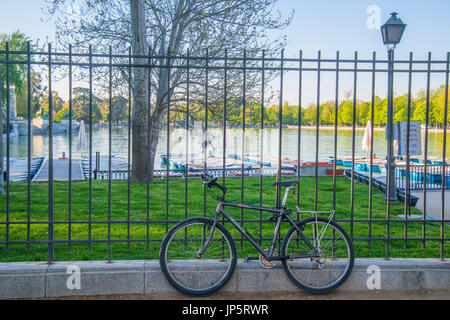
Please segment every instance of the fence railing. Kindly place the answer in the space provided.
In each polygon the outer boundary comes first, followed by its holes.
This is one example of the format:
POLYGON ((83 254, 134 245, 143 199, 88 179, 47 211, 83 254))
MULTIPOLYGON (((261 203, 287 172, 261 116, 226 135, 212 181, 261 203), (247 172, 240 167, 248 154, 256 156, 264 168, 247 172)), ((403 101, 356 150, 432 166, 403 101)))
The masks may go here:
POLYGON ((401 166, 396 166, 396 173, 397 185, 399 189, 420 190, 433 190, 450 189, 450 167, 447 166, 443 168, 442 165, 410 165, 409 170, 409 178, 407 179, 408 171, 406 165, 401 166), (410 186, 406 186, 408 182, 410 186))
MULTIPOLYGON (((83 70, 89 89, 89 120, 93 119, 93 92, 95 84, 94 73, 101 69, 106 80, 107 109, 112 110, 112 86, 115 75, 124 82, 122 89, 132 97, 131 78, 133 69, 145 69, 150 75, 147 105, 149 114, 153 113, 155 77, 159 71, 167 68, 172 75, 176 72, 183 81, 176 83, 174 77, 169 77, 169 87, 176 86, 177 94, 167 107, 182 103, 186 106, 184 120, 187 137, 192 120, 199 115, 193 112, 192 90, 195 86, 197 96, 204 97, 195 102, 204 114, 202 129, 206 133, 212 126, 207 117, 218 111, 222 121, 214 123, 215 129, 222 132, 222 149, 217 156, 221 163, 211 167, 206 160, 199 167, 221 177, 225 184, 235 175, 240 181, 240 201, 244 202, 256 194, 260 205, 267 200, 265 181, 282 180, 285 152, 294 154, 292 161, 301 166, 304 151, 311 153, 314 176, 298 187, 296 194, 296 203, 317 210, 324 206, 336 211, 336 220, 344 225, 354 242, 364 242, 369 250, 373 249, 388 258, 394 245, 394 250, 410 250, 409 243, 420 242, 423 249, 430 243, 438 246, 438 256, 443 260, 448 254, 448 207, 445 190, 449 188, 446 162, 439 166, 415 167, 407 156, 407 167, 398 167, 400 187, 407 193, 422 186, 425 204, 428 190, 441 190, 441 206, 436 220, 428 220, 425 212, 420 219, 408 218, 412 210, 405 195, 403 208, 382 203, 385 209, 380 209, 380 197, 373 183, 377 174, 374 170, 374 133, 371 139, 368 157, 368 187, 363 192, 355 178, 355 167, 350 168, 349 181, 339 178, 337 161, 333 162, 330 178, 319 175, 320 161, 324 161, 323 151, 336 160, 341 152, 350 153, 350 162, 357 163, 357 139, 356 106, 358 102, 358 76, 368 76, 372 130, 374 132, 376 81, 388 72, 387 59, 378 59, 374 53, 371 59, 359 59, 357 52, 352 59, 342 59, 338 51, 335 58, 322 58, 320 51, 316 58, 305 58, 301 51, 296 58, 286 58, 283 51, 279 57, 266 57, 264 53, 250 56, 245 53, 232 56, 225 52, 220 56, 180 54, 176 55, 138 56, 128 54, 94 53, 90 47, 89 52, 54 52, 49 44, 48 51, 39 52, 10 50, 7 43, 6 50, 0 51, 0 67, 5 78, 0 87, 6 89, 6 115, 5 124, 8 128, 12 121, 9 88, 13 85, 10 70, 13 65, 24 65, 26 70, 27 122, 28 133, 26 146, 29 179, 31 170, 30 165, 33 152, 31 89, 31 72, 34 67, 45 71, 48 90, 48 187, 45 193, 36 195, 30 178, 24 185, 11 182, 11 139, 9 130, 5 136, 5 195, 2 195, 0 255, 6 257, 15 254, 13 248, 25 248, 22 253, 31 257, 36 244, 48 246, 47 255, 49 264, 64 255, 59 250, 55 257, 55 247, 69 251, 77 244, 86 244, 91 252, 95 246, 106 245, 105 258, 112 260, 114 244, 125 243, 129 251, 132 243, 144 243, 147 250, 161 241, 164 233, 153 231, 158 225, 166 231, 175 222, 189 215, 190 210, 201 210, 206 217, 208 208, 206 190, 201 188, 202 200, 196 205, 189 204, 192 193, 190 181, 199 173, 187 167, 175 169, 167 166, 154 172, 167 182, 163 193, 154 193, 148 181, 144 186, 142 213, 133 218, 131 171, 131 122, 126 128, 129 135, 122 138, 127 144, 126 151, 127 167, 117 170, 112 168, 112 115, 108 120, 108 139, 102 143, 108 146, 108 170, 94 168, 93 121, 88 121, 88 167, 86 181, 88 207, 84 216, 74 211, 81 182, 73 183, 72 175, 75 152, 72 147, 75 138, 72 126, 73 111, 72 98, 75 69, 83 70), (55 183, 54 121, 52 91, 54 87, 54 72, 63 73, 69 94, 69 115, 67 176, 62 195, 61 182, 55 183), (295 143, 286 150, 283 132, 283 109, 287 73, 295 75, 295 79, 298 98, 297 126, 293 129, 295 143), (280 85, 277 91, 278 117, 275 158, 271 168, 265 167, 267 148, 275 148, 264 140, 266 108, 270 102, 267 91, 268 83, 280 85), (338 108, 342 97, 341 78, 350 74, 352 95, 347 98, 353 103, 350 149, 338 142, 338 108), (232 99, 240 98, 241 121, 239 127, 241 138, 238 163, 232 170, 227 167, 227 130, 231 117, 227 112, 232 99), (259 110, 257 124, 261 134, 251 142, 259 145, 258 160, 246 174, 247 162, 246 137, 248 133, 246 114, 250 106, 250 93, 259 110), (301 108, 305 103, 304 93, 312 89, 304 81, 307 74, 314 76, 316 115, 313 139, 303 140, 302 116, 301 108), (334 123, 328 145, 321 147, 320 105, 324 90, 334 97, 334 123), (115 178, 127 180, 125 218, 114 210, 114 199, 119 196, 112 192, 112 182, 115 178), (171 194, 177 194, 170 181, 173 175, 184 181, 183 197, 172 199, 171 194), (46 216, 37 215, 36 196, 43 197, 47 200, 46 216), (97 219, 93 214, 93 205, 102 200, 104 215, 97 219), (96 179, 107 181, 102 194, 95 193, 93 183, 96 179), (333 79, 332 90, 321 83, 326 75, 333 79), (153 206, 163 204, 162 215, 154 216, 153 206), (182 214, 176 214, 170 210, 175 204, 183 207, 182 214), (144 234, 134 234, 133 226, 145 228, 144 234), (126 236, 115 234, 113 228, 123 228, 126 236), (94 234, 98 228, 107 228, 104 234, 94 234), (201 74, 194 82, 192 78, 194 71, 201 74), (77 228, 87 228, 76 237, 77 228), (212 102, 211 92, 219 93, 212 102), (20 194, 11 190, 20 190, 20 194)), ((412 53, 409 60, 395 60, 394 75, 407 75, 408 90, 407 121, 411 120, 411 88, 414 75, 423 75, 427 78, 426 99, 425 162, 428 155, 428 128, 430 101, 430 76, 438 74, 445 77, 445 85, 448 89, 450 55, 441 60, 413 59, 412 53)), ((256 223, 260 241, 265 241, 264 230, 271 224, 261 217, 245 218, 241 209, 239 222, 243 224, 256 223)), ((448 93, 445 89, 445 114, 443 124, 442 159, 446 159, 448 93)), ((169 138, 171 133, 172 112, 167 112, 163 131, 169 138)), ((191 142, 185 138, 185 158, 182 162, 188 163, 191 142)), ((169 163, 171 150, 170 139, 165 139, 165 151, 169 163)), ((129 99, 127 115, 130 121, 133 100, 129 99)), ((279 203, 281 191, 278 187, 273 197, 279 203)), ((301 169, 288 176, 301 177, 301 169)), ((245 240, 237 238, 242 248, 245 240)))

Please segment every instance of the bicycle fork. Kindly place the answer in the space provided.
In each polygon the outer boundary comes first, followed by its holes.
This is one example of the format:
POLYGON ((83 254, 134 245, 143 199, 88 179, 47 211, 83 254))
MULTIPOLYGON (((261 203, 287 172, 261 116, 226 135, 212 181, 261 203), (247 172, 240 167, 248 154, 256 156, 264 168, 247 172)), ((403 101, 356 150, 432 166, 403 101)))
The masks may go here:
POLYGON ((210 229, 208 236, 202 247, 198 252, 196 255, 197 258, 200 259, 208 246, 213 236, 218 220, 218 216, 216 214, 216 216, 213 223, 211 228, 210 229))

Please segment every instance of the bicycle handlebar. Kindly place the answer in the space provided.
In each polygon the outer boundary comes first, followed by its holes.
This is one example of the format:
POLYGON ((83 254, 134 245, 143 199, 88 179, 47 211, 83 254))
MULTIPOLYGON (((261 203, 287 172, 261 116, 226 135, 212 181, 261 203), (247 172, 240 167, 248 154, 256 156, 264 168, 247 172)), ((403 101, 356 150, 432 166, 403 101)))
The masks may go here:
POLYGON ((227 190, 226 186, 217 183, 217 177, 214 177, 206 173, 202 173, 202 175, 201 176, 204 181, 204 183, 208 188, 217 187, 222 191, 222 196, 219 198, 223 200, 225 196, 227 190), (209 177, 212 180, 208 180, 209 177))

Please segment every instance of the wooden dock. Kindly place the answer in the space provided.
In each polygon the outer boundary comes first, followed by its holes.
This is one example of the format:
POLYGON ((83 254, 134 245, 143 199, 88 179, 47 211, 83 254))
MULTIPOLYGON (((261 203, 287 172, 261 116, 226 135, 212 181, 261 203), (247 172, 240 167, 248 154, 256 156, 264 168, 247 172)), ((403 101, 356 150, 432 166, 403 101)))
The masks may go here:
MULTIPOLYGON (((13 158, 10 158, 9 165, 9 172, 10 170, 9 177, 10 181, 17 182, 26 182, 28 179, 28 159, 24 157, 17 157, 13 158)), ((30 174, 32 179, 41 167, 44 161, 44 157, 32 157, 30 163, 30 174)), ((6 157, 3 161, 3 167, 5 171, 7 170, 6 157)))
MULTIPOLYGON (((53 180, 60 181, 69 181, 69 159, 53 159, 53 180)), ((80 159, 72 159, 72 167, 71 174, 72 172, 71 181, 80 181, 85 180, 82 172, 81 163, 80 159)), ((49 162, 47 158, 45 162, 32 181, 48 181, 49 167, 49 162)))

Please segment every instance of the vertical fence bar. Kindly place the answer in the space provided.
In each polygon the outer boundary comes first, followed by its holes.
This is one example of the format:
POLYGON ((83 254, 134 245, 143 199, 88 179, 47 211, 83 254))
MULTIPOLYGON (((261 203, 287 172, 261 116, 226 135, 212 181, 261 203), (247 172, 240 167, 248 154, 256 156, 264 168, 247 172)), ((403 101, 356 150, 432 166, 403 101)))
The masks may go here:
MULTIPOLYGON (((338 119, 339 97, 339 79, 340 57, 340 53, 341 52, 337 51, 336 56, 336 67, 335 84, 336 82, 335 89, 335 104, 334 127, 334 151, 333 156, 334 154, 333 173, 333 211, 336 211, 336 202, 337 198, 336 191, 337 176, 336 172, 337 168, 337 149, 338 127, 338 119)), ((336 213, 333 218, 336 219, 336 213)))
MULTIPOLYGON (((242 110, 243 117, 242 124, 242 141, 241 152, 242 156, 241 163, 241 203, 244 203, 244 174, 245 166, 244 168, 245 154, 245 144, 246 122, 246 57, 247 53, 245 48, 243 54, 243 84, 242 91, 243 89, 242 110)), ((243 208, 240 209, 241 226, 244 226, 243 218, 244 218, 243 208)), ((243 249, 243 236, 241 233, 241 238, 240 242, 241 246, 241 249, 243 249)))
MULTIPOLYGON (((30 231, 31 209, 31 137, 32 133, 31 132, 31 46, 29 41, 27 44, 27 253, 29 253, 30 247, 30 231)), ((3 161, 3 159, 0 160, 3 161)))
MULTIPOLYGON (((340 53, 338 50, 336 53, 336 64, 335 87, 335 94, 334 127, 334 150, 333 157, 334 155, 333 170, 333 212, 334 210, 333 221, 337 220, 336 219, 336 206, 337 196, 336 192, 337 176, 337 150, 338 128, 338 122, 339 100, 339 79, 340 57, 340 53)), ((333 228, 332 258, 335 259, 335 231, 333 228)))
POLYGON ((186 81, 186 126, 185 131, 186 137, 185 146, 186 150, 185 161, 185 219, 187 219, 188 207, 188 180, 189 170, 188 166, 189 156, 189 125, 190 91, 190 51, 188 47, 187 52, 187 58, 186 81))
MULTIPOLYGON (((298 95, 298 120, 297 143, 298 144, 297 151, 297 179, 300 180, 301 176, 301 137, 302 115, 302 86, 303 74, 302 70, 303 66, 303 52, 304 51, 300 50, 299 55, 299 71, 298 86, 299 90, 298 95)), ((300 204, 300 183, 298 183, 296 189, 297 187, 296 203, 298 207, 300 204)), ((296 217, 298 221, 299 218, 299 213, 297 211, 296 217)))
POLYGON ((112 96, 112 48, 113 47, 109 46, 109 88, 108 86, 109 102, 108 137, 108 198, 108 256, 108 262, 111 262, 111 211, 112 207, 111 204, 112 182, 112 176, 111 172, 112 168, 112 128, 113 108, 112 103, 113 105, 112 96))
POLYGON ((353 241, 354 229, 354 206, 355 176, 355 151, 356 129, 356 115, 357 93, 357 76, 358 56, 358 52, 354 52, 354 73, 353 90, 353 102, 352 125, 352 157, 351 180, 351 207, 350 237, 353 241))
MULTIPOLYGON (((4 194, 4 172, 3 153, 3 114, 2 110, 3 106, 2 101, 2 90, 3 88, 2 77, 0 77, 0 127, 0 131, 2 134, 2 139, 0 139, 0 195, 4 194)), ((1 73, 1 63, 0 65, 0 75, 1 73)))
POLYGON ((318 57, 317 62, 318 66, 317 71, 317 82, 316 99, 317 103, 316 112, 316 131, 315 144, 316 142, 315 149, 315 187, 314 210, 317 211, 318 209, 318 185, 319 181, 318 176, 319 149, 319 138, 320 130, 319 126, 320 120, 320 96, 321 74, 321 51, 318 51, 318 57))
POLYGON ((73 156, 72 151, 72 108, 73 108, 72 103, 72 71, 73 73, 72 66, 72 45, 69 45, 69 55, 68 59, 69 69, 69 124, 69 175, 68 198, 68 217, 69 221, 68 226, 68 250, 71 251, 72 243, 72 160, 73 156))
POLYGON ((376 70, 376 52, 373 52, 372 61, 372 77, 371 100, 371 130, 370 153, 370 161, 369 184, 369 207, 368 212, 369 216, 368 229, 368 248, 371 249, 372 247, 372 218, 373 194, 372 190, 373 178, 373 162, 374 154, 373 150, 374 140, 374 124, 375 102, 375 92, 376 70))
POLYGON ((166 234, 168 231, 169 206, 169 185, 170 163, 170 87, 171 67, 170 69, 171 63, 171 53, 169 48, 167 52, 168 53, 167 62, 167 136, 166 147, 167 157, 166 180, 166 205, 165 209, 166 229, 166 234))
POLYGON ((391 172, 393 164, 395 165, 392 145, 393 141, 393 88, 394 66, 394 50, 388 50, 388 107, 387 122, 386 129, 388 133, 388 139, 387 143, 388 147, 387 154, 387 173, 386 194, 387 210, 386 237, 385 260, 389 259, 390 241, 390 224, 391 202, 396 199, 396 194, 394 199, 392 198, 391 191, 391 184, 396 183, 395 176, 395 171, 391 172), (392 172, 394 175, 394 177, 391 176, 392 172))
POLYGON ((228 67, 228 53, 227 49, 225 49, 224 70, 224 101, 223 122, 223 140, 222 171, 222 182, 224 186, 225 184, 225 175, 226 149, 227 137, 226 139, 227 131, 227 95, 228 75, 227 71, 228 67))
POLYGON ((150 244, 150 180, 151 172, 150 161, 151 155, 150 151, 151 145, 151 132, 152 126, 151 109, 152 89, 151 85, 152 73, 152 66, 151 49, 152 48, 148 47, 148 68, 147 97, 148 101, 147 128, 147 160, 146 167, 147 165, 146 178, 146 239, 146 250, 149 250, 150 244))
MULTIPOLYGON (((204 171, 206 174, 207 166, 207 150, 209 145, 208 140, 208 104, 208 92, 209 88, 208 84, 209 70, 209 52, 207 48, 206 50, 205 63, 205 124, 203 130, 203 139, 202 144, 203 142, 204 164, 204 171)), ((206 216, 206 185, 204 186, 203 201, 203 215, 206 216)))
MULTIPOLYGON (((226 156, 227 130, 227 100, 228 72, 228 51, 229 50, 225 49, 224 70, 224 102, 223 125, 223 155, 222 164, 222 184, 225 185, 226 177, 226 172, 225 168, 226 156)), ((224 258, 225 250, 224 240, 222 238, 222 247, 221 245, 222 253, 222 258, 224 258)), ((222 224, 225 225, 225 218, 226 217, 222 216, 222 224)), ((231 131, 230 134, 231 137, 231 131)))
POLYGON ((128 63, 129 64, 128 69, 128 146, 127 150, 128 152, 127 157, 128 155, 127 162, 127 249, 130 250, 130 209, 131 177, 131 150, 132 146, 131 133, 131 124, 132 118, 131 120, 132 104, 132 69, 131 67, 132 63, 132 49, 133 48, 129 47, 128 56, 129 60, 128 63))
MULTIPOLYGON (((265 49, 262 52, 262 59, 261 82, 261 104, 260 113, 261 111, 260 120, 260 161, 259 184, 259 205, 262 206, 263 180, 263 173, 264 167, 263 163, 264 159, 263 152, 264 152, 263 141, 264 125, 265 95, 265 49)), ((262 212, 260 209, 259 214, 259 235, 260 245, 262 245, 262 212)))
POLYGON ((441 190, 441 214, 440 235, 441 239, 440 244, 440 259, 443 260, 445 259, 444 250, 444 225, 445 211, 446 213, 445 206, 445 197, 446 175, 446 161, 447 127, 448 123, 447 119, 448 115, 448 105, 449 81, 450 59, 450 52, 447 52, 446 71, 445 89, 444 108, 444 118, 443 153, 442 159, 443 159, 442 167, 441 190))
POLYGON ((92 170, 93 166, 92 161, 92 142, 93 138, 92 131, 93 124, 92 123, 93 99, 92 88, 92 68, 93 70, 92 61, 92 45, 89 45, 89 210, 88 237, 88 250, 91 251, 92 229, 92 170))
MULTIPOLYGON (((279 129, 278 136, 278 147, 277 170, 277 176, 276 181, 279 182, 281 181, 281 167, 282 161, 281 163, 282 151, 282 115, 283 93, 283 86, 284 64, 284 50, 285 49, 281 50, 280 71, 280 81, 279 104, 279 114, 278 125, 279 129)), ((281 186, 277 184, 276 191, 276 206, 278 209, 281 205, 281 186)))
POLYGON ((48 264, 51 264, 54 260, 54 226, 53 222, 54 218, 53 195, 54 195, 53 184, 53 122, 53 113, 52 90, 52 52, 51 45, 49 42, 48 47, 48 78, 49 88, 48 86, 49 94, 49 111, 48 116, 49 122, 48 127, 49 133, 48 140, 49 138, 48 164, 49 162, 48 171, 48 213, 48 238, 49 242, 48 247, 48 264))
POLYGON ((431 71, 431 52, 428 53, 427 74, 426 101, 426 116, 425 137, 424 162, 423 187, 424 185, 423 192, 423 203, 422 226, 422 248, 425 248, 426 244, 426 224, 425 219, 426 221, 427 197, 427 186, 428 152, 428 132, 430 101, 430 93, 431 71))
MULTIPOLYGON (((9 223, 10 217, 10 72, 9 49, 9 42, 6 42, 5 46, 6 52, 6 226, 6 234, 5 232, 6 240, 6 253, 10 252, 9 251, 9 235, 10 227, 9 223)), ((0 160, 3 161, 3 159, 0 160)))
MULTIPOLYGON (((408 245, 407 237, 408 233, 408 214, 410 211, 410 132, 411 110, 411 102, 412 96, 411 92, 412 84, 413 52, 410 52, 409 66, 408 75, 408 91, 407 114, 407 142, 406 149, 406 175, 404 193, 405 198, 404 207, 405 222, 404 223, 404 237, 405 239, 404 244, 404 248, 407 249, 408 245)), ((401 180, 401 174, 400 177, 401 180)))

